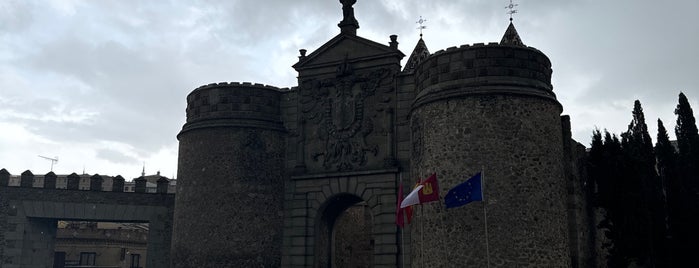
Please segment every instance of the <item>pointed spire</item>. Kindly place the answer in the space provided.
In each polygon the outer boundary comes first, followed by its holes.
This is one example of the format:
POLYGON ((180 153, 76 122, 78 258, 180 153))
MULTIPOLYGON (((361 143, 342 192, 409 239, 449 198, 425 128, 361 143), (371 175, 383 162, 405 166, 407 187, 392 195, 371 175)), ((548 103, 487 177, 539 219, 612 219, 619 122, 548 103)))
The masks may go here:
POLYGON ((352 35, 356 35, 356 31, 359 27, 358 22, 354 16, 354 10, 352 6, 356 3, 356 0, 340 0, 340 3, 342 3, 343 19, 338 25, 341 29, 341 33, 344 33, 352 35))
POLYGON ((406 72, 412 72, 418 64, 431 55, 423 39, 420 38, 407 61, 403 71, 406 72))
POLYGON ((507 29, 500 42, 501 45, 522 46, 525 46, 522 41, 517 32, 511 20, 510 23, 507 29))
POLYGON ((142 177, 146 176, 145 175, 145 160, 143 163, 142 175, 141 173, 142 177))

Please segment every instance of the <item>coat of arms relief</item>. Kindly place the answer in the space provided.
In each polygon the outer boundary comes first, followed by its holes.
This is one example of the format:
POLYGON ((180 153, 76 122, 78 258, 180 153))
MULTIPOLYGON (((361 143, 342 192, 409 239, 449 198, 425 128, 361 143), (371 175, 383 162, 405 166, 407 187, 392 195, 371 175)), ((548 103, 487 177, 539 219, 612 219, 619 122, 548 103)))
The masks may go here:
MULTIPOLYGON (((338 66, 335 78, 325 79, 311 79, 304 81, 300 93, 301 111, 303 115, 303 120, 317 127, 314 137, 318 137, 323 144, 320 149, 311 149, 310 153, 313 161, 319 161, 326 170, 333 169, 337 171, 349 171, 366 164, 368 154, 375 156, 379 153, 379 145, 367 143, 367 137, 375 131, 374 119, 378 110, 368 107, 378 101, 370 101, 375 95, 393 91, 393 86, 386 90, 385 85, 392 73, 387 69, 379 69, 366 73, 357 73, 346 60, 338 66)), ((313 141, 307 139, 306 144, 313 141)))

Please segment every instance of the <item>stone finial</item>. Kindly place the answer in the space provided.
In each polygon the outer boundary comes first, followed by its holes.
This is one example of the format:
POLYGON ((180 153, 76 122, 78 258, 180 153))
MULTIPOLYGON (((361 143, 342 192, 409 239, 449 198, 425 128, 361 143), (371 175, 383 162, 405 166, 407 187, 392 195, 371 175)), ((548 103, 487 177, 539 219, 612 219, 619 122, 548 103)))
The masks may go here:
POLYGON ((67 176, 67 189, 72 190, 77 190, 79 189, 80 179, 81 179, 80 176, 75 173, 73 173, 67 176))
POLYGON ((44 183, 43 187, 46 189, 55 189, 56 187, 56 185, 57 175, 53 172, 52 171, 44 175, 44 183))
POLYGON ((142 176, 135 179, 134 178, 135 186, 134 192, 139 193, 145 193, 146 191, 147 180, 146 180, 144 176, 142 176))
POLYGON ((389 46, 394 49, 398 49, 398 45, 399 43, 397 41, 398 36, 396 35, 390 35, 390 39, 389 46))
POLYGON ((90 191, 102 191, 102 187, 103 179, 99 174, 96 174, 90 177, 90 191))
POLYGON ((161 176, 157 181, 157 193, 161 193, 164 194, 168 192, 169 182, 169 180, 165 177, 161 176))
POLYGON ((9 186, 9 180, 10 174, 7 170, 3 168, 4 169, 0 169, 0 186, 9 186))
POLYGON ((112 192, 124 192, 124 188, 125 180, 122 176, 118 175, 117 176, 113 178, 112 187, 112 192))
POLYGON ((356 35, 356 31, 359 27, 358 22, 354 16, 354 10, 352 6, 356 3, 356 0, 340 0, 340 3, 342 3, 343 19, 338 25, 341 29, 341 33, 344 33, 352 35, 356 35))
POLYGON ((299 49, 300 56, 297 58, 299 58, 299 62, 300 62, 306 59, 306 55, 307 51, 306 49, 299 49))
POLYGON ((20 183, 20 187, 26 188, 30 188, 33 186, 33 182, 34 176, 32 172, 28 170, 26 170, 21 174, 20 183))

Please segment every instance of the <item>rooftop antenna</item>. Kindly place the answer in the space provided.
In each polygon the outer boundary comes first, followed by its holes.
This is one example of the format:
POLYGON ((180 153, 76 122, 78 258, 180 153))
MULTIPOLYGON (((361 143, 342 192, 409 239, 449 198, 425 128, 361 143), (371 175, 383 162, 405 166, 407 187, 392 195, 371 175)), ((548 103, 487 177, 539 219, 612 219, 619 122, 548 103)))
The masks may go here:
POLYGON ((518 6, 518 4, 514 4, 513 1, 514 0, 510 0, 509 3, 510 4, 504 7, 507 9, 509 9, 510 10, 506 12, 507 15, 508 13, 510 17, 509 20, 512 21, 513 19, 513 14, 518 13, 516 9, 514 8, 518 6))
POLYGON ((58 158, 57 156, 53 158, 48 157, 40 155, 37 155, 40 157, 47 160, 51 161, 51 166, 50 170, 52 173, 53 169, 53 166, 58 162, 58 158))
POLYGON ((428 27, 425 25, 423 25, 427 20, 420 16, 418 21, 416 23, 420 24, 419 25, 416 29, 419 29, 420 31, 420 37, 421 39, 423 35, 422 31, 428 27))

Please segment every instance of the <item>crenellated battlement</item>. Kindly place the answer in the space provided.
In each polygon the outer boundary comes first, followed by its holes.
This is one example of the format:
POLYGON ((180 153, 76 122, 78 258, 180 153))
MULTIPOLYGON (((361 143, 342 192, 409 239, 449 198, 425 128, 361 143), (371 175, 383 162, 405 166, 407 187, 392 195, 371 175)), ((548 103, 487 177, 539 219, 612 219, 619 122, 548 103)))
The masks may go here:
POLYGON ((181 133, 194 129, 201 128, 229 126, 247 126, 283 130, 283 126, 281 122, 281 95, 292 89, 271 86, 257 83, 243 82, 219 82, 198 87, 187 96, 187 122, 184 126, 181 133))
MULTIPOLYGON (((4 168, 0 170, 0 187, 35 188, 69 190, 103 192, 130 192, 130 190, 134 193, 148 193, 147 188, 147 180, 143 177, 133 179, 134 185, 134 189, 125 189, 125 180, 121 175, 113 176, 105 176, 97 174, 91 175, 84 174, 80 175, 74 173, 67 175, 58 175, 53 172, 50 172, 44 175, 35 175, 29 170, 24 171, 19 175, 12 175, 4 168)), ((156 194, 168 194, 169 179, 157 180, 156 194)))
POLYGON ((438 99, 466 94, 521 94, 542 97, 555 100, 555 95, 552 90, 551 79, 552 70, 550 59, 540 51, 531 47, 502 44, 492 42, 487 44, 479 43, 457 47, 450 47, 444 50, 439 50, 423 61, 415 68, 415 79, 418 90, 415 106, 438 99))
POLYGON ((218 87, 229 87, 234 88, 238 87, 253 88, 265 89, 270 90, 283 91, 289 88, 279 88, 271 85, 267 85, 259 83, 247 82, 219 82, 217 83, 212 83, 200 86, 193 91, 192 93, 199 89, 205 88, 218 87))

